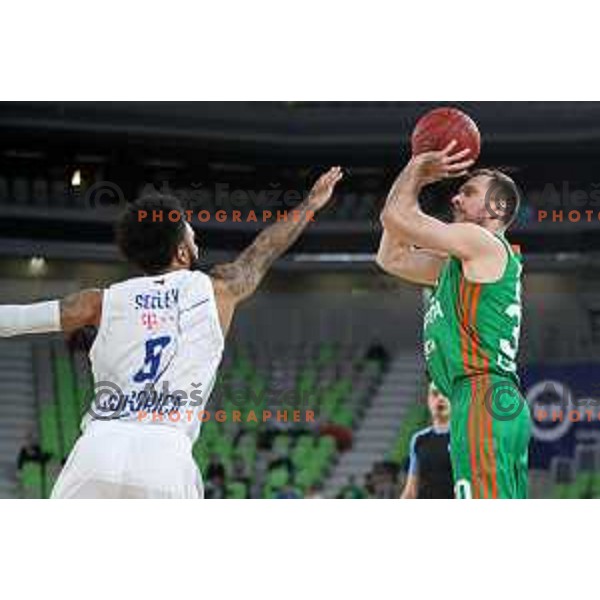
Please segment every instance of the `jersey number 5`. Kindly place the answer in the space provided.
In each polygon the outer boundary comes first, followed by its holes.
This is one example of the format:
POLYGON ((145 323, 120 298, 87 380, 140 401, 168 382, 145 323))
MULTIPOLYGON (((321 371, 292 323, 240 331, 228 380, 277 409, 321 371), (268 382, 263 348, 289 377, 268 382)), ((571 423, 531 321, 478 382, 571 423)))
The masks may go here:
POLYGON ((171 340, 171 336, 160 336, 162 337, 152 338, 146 341, 145 346, 145 357, 143 365, 133 378, 134 382, 138 383, 142 383, 149 380, 154 380, 159 369, 163 350, 164 350, 171 340))

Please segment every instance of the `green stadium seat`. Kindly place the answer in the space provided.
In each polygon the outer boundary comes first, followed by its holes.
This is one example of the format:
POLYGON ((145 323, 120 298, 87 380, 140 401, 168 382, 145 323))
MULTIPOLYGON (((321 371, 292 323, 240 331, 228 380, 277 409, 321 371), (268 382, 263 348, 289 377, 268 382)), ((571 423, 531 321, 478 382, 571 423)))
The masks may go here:
POLYGON ((299 466, 305 464, 309 456, 313 451, 312 439, 308 436, 305 435, 300 437, 295 445, 292 450, 290 456, 293 463, 299 466))
POLYGON ((316 373, 315 369, 311 368, 307 368, 300 374, 297 385, 297 390, 300 395, 306 395, 314 389, 316 381, 316 373))
POLYGON ((322 344, 319 350, 319 354, 317 360, 317 364, 322 366, 331 363, 335 358, 335 349, 333 345, 329 344, 322 344))
POLYGON ((53 403, 48 403, 43 406, 40 411, 40 444, 42 451, 50 454, 56 458, 60 458, 64 456, 61 443, 57 406, 53 403))
POLYGON ((245 484, 241 482, 233 481, 227 485, 227 498, 234 499, 240 499, 247 498, 247 488, 245 484))
POLYGON ((323 394, 321 399, 320 410, 322 417, 327 420, 331 419, 338 405, 338 399, 336 393, 331 391, 328 391, 323 394))
POLYGON ((328 435, 320 437, 317 446, 317 451, 321 454, 326 456, 330 456, 334 454, 337 446, 334 438, 328 435))
POLYGON ((576 478, 575 485, 577 496, 577 498, 584 499, 590 499, 594 497, 594 481, 591 473, 580 473, 576 478))
POLYGON ((26 462, 23 466, 20 473, 20 479, 25 498, 42 498, 44 494, 43 491, 43 470, 41 464, 34 462, 26 462))
POLYGON ((83 415, 89 408, 93 395, 93 385, 81 387, 77 389, 75 394, 77 407, 79 415, 83 415))
POLYGON ((62 447, 65 454, 69 452, 73 445, 79 434, 79 427, 80 417, 79 402, 75 394, 75 379, 72 367, 69 358, 62 356, 56 356, 54 363, 56 394, 62 437, 62 447))
POLYGON ((296 474, 295 481, 298 486, 305 492, 313 483, 314 478, 314 474, 310 470, 305 468, 301 470, 296 474))
POLYGON ((290 446, 290 439, 289 435, 285 434, 279 434, 274 438, 273 445, 273 449, 276 453, 281 454, 287 454, 289 450, 290 446))
POLYGON ((571 484, 556 484, 553 489, 552 494, 553 498, 558 499, 572 499, 576 498, 576 488, 571 484))
POLYGON ((44 491, 43 498, 49 498, 55 483, 62 469, 62 464, 57 460, 51 460, 45 464, 44 469, 44 491))
POLYGON ((285 486, 289 481, 289 473, 286 467, 279 467, 272 469, 268 472, 266 480, 266 485, 271 488, 275 489, 285 486))
POLYGON ((351 427, 354 419, 353 414, 351 410, 343 406, 339 406, 334 412, 331 416, 332 422, 338 425, 345 427, 351 427))
POLYGON ((338 399, 344 398, 346 396, 351 392, 352 388, 352 382, 348 379, 344 378, 339 380, 333 385, 332 390, 335 394, 338 399))
POLYGON ((410 440, 415 432, 427 425, 429 418, 427 407, 422 404, 414 404, 411 408, 402 422, 394 447, 388 458, 392 461, 401 464, 407 459, 409 451, 410 440))

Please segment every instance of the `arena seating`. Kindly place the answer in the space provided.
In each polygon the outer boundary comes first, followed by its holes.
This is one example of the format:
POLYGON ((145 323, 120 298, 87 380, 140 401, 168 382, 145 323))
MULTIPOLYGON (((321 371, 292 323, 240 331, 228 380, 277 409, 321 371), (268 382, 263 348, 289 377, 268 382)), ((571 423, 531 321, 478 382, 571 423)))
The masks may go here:
POLYGON ((551 484, 550 497, 561 499, 600 499, 600 476, 597 472, 596 466, 599 461, 600 453, 600 447, 594 444, 582 443, 576 446, 573 458, 560 456, 554 458, 550 468, 551 484))
MULTIPOLYGON (((201 437, 192 451, 205 479, 207 497, 245 498, 250 497, 278 497, 283 490, 299 497, 323 488, 327 496, 336 494, 331 485, 331 478, 341 456, 357 436, 392 370, 385 373, 381 362, 368 357, 368 344, 332 344, 306 341, 279 347, 237 342, 228 346, 212 396, 206 408, 212 418, 203 424, 201 437), (223 480, 209 481, 206 476, 212 462, 222 465, 226 474, 223 480), (315 410, 315 422, 293 422, 293 411, 315 410), (262 422, 262 410, 287 412, 287 420, 262 422), (232 419, 233 410, 243 415, 239 423, 232 419), (225 419, 218 421, 215 414, 224 410, 225 419), (252 409, 257 421, 246 419, 252 409)), ((92 384, 85 353, 81 350, 69 351, 61 336, 38 339, 34 345, 35 392, 38 408, 37 417, 41 450, 52 458, 42 464, 27 462, 19 473, 22 494, 29 498, 48 497, 62 465, 79 433, 81 419, 91 400, 92 384)), ((549 471, 530 473, 530 497, 600 498, 600 478, 595 475, 598 452, 595 446, 579 445, 573 458, 558 457, 549 471)), ((417 394, 408 398, 395 440, 380 460, 396 465, 401 475, 406 465, 410 436, 428 423, 427 408, 422 402, 413 402, 417 394)))
POLYGON ((388 457, 389 460, 399 465, 405 465, 407 461, 410 447, 410 441, 415 432, 429 425, 430 419, 427 406, 423 403, 413 405, 402 422, 399 429, 398 435, 393 448, 388 457))

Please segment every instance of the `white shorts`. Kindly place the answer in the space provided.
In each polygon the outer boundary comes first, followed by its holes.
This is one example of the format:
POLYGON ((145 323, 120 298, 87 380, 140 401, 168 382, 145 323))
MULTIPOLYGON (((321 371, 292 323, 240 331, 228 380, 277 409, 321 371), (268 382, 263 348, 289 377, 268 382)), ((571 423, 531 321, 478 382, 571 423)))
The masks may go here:
POLYGON ((90 423, 75 445, 53 489, 51 497, 55 499, 86 498, 166 498, 197 499, 203 497, 202 479, 191 453, 191 442, 185 434, 173 428, 165 426, 112 421, 97 421, 90 423))

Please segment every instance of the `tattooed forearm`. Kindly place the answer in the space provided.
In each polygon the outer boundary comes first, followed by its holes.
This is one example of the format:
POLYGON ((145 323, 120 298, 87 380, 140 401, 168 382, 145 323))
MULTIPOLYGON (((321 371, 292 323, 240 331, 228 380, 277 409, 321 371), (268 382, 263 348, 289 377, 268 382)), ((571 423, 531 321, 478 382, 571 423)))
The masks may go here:
POLYGON ((252 294, 271 265, 295 242, 306 227, 313 219, 313 214, 322 208, 329 202, 336 184, 342 177, 342 168, 334 167, 319 177, 305 201, 292 212, 292 217, 288 216, 287 220, 279 221, 263 231, 235 262, 225 265, 220 265, 213 270, 211 274, 215 279, 223 281, 236 300, 242 300, 252 294))
POLYGON ((282 220, 272 225, 259 234, 252 244, 232 263, 216 266, 211 273, 214 278, 223 282, 235 302, 248 297, 254 292, 267 271, 276 259, 288 250, 298 238, 302 232, 313 219, 313 215, 329 202, 336 184, 340 181, 343 175, 340 167, 334 167, 322 175, 312 188, 306 200, 298 206, 286 220, 282 220))
POLYGON ((242 252, 235 262, 219 265, 213 268, 210 275, 227 282, 228 287, 235 296, 241 299, 247 297, 253 293, 268 270, 275 260, 287 251, 299 237, 302 232, 312 220, 316 208, 312 203, 310 195, 294 212, 294 218, 289 214, 286 220, 280 221, 270 226, 260 233, 251 245, 242 252))

